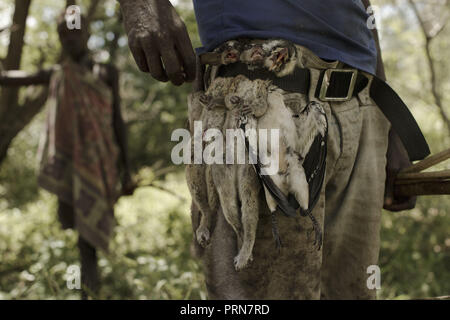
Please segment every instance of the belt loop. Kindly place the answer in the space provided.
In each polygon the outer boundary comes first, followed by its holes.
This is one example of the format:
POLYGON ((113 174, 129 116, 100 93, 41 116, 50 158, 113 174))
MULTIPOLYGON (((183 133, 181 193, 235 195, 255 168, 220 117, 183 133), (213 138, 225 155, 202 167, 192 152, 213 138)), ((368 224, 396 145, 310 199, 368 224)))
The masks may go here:
POLYGON ((319 83, 321 72, 319 69, 315 69, 311 68, 307 70, 311 71, 310 72, 310 82, 309 95, 308 93, 309 99, 310 101, 314 101, 319 103, 323 103, 316 97, 316 93, 317 87, 319 84, 319 83))
POLYGON ((212 66, 211 71, 211 84, 214 81, 217 76, 220 66, 212 66))
POLYGON ((338 61, 336 67, 336 69, 344 69, 346 65, 346 64, 340 61, 338 61))
POLYGON ((205 84, 205 91, 206 91, 217 76, 220 66, 210 65, 209 65, 205 74, 205 80, 204 78, 205 84))
POLYGON ((368 105, 373 104, 372 99, 370 96, 370 90, 373 80, 373 76, 370 74, 364 72, 360 72, 368 79, 368 83, 367 85, 364 89, 359 92, 358 97, 362 104, 363 105, 368 105))

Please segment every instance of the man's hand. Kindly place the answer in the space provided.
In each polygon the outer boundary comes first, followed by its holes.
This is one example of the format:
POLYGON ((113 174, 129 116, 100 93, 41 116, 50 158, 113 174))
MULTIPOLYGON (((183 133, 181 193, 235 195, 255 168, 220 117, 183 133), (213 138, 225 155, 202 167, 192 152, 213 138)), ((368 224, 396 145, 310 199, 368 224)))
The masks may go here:
POLYGON ((194 51, 186 28, 184 23, 178 15, 169 0, 119 0, 124 19, 125 28, 128 35, 129 46, 136 62, 141 71, 150 73, 155 79, 165 82, 169 80, 175 85, 179 86, 186 81, 190 82, 195 79, 195 72, 196 60, 194 51))
MULTIPOLYGON (((394 195, 395 187, 395 180, 398 174, 401 170, 410 166, 411 164, 409 157, 398 135, 392 130, 392 129, 389 133, 389 141, 387 155, 386 180, 385 186, 384 209, 391 211, 400 211, 412 209, 415 207, 416 201, 416 197, 404 198, 399 198, 394 195)), ((385 81, 386 77, 384 65, 382 57, 381 48, 377 29, 372 29, 373 35, 376 44, 378 56, 376 75, 381 79, 385 81)), ((366 9, 371 5, 370 0, 361 0, 366 9)))
POLYGON ((416 197, 402 198, 397 198, 394 193, 395 181, 397 175, 401 170, 406 168, 411 165, 408 155, 398 135, 391 129, 389 136, 389 142, 387 155, 386 180, 384 203, 384 209, 391 211, 400 211, 412 209, 416 206, 416 197))

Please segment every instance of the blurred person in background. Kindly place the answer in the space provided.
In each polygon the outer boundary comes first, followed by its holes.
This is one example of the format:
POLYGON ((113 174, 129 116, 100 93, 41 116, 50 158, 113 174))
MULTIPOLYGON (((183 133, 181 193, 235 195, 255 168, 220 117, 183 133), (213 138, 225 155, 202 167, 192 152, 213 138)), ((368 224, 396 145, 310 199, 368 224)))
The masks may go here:
POLYGON ((96 63, 89 52, 87 45, 89 34, 85 17, 81 16, 81 28, 70 28, 76 13, 66 10, 58 17, 57 28, 63 51, 62 63, 50 69, 31 74, 20 71, 3 72, 0 78, 0 84, 12 86, 37 85, 49 85, 50 89, 47 104, 48 112, 46 129, 39 148, 40 168, 38 182, 40 186, 58 197, 58 217, 64 229, 73 228, 79 232, 78 246, 81 258, 82 298, 97 297, 100 285, 97 264, 97 248, 108 252, 108 245, 115 224, 114 205, 121 195, 129 195, 133 193, 135 186, 131 179, 127 148, 126 128, 120 111, 119 72, 113 65, 96 63))

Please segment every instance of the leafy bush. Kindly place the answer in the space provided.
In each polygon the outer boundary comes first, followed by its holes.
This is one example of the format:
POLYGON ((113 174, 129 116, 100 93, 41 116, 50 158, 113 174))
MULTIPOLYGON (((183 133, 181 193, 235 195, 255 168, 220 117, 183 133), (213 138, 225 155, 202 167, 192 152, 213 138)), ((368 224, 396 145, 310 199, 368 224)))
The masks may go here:
MULTIPOLYGON (((102 280, 102 288, 98 298, 103 299, 206 299, 202 276, 197 262, 190 257, 191 232, 188 201, 182 201, 167 193, 153 188, 142 188, 137 190, 134 196, 121 199, 117 205, 116 212, 118 226, 108 254, 100 253, 99 262, 102 280)), ((56 218, 56 207, 55 198, 42 190, 38 201, 30 204, 23 209, 7 209, 0 214, 0 252, 2 252, 2 262, 0 266, 0 299, 79 299, 79 292, 66 287, 67 266, 80 264, 76 245, 77 235, 73 230, 62 231, 56 218)), ((185 184, 179 183, 180 175, 172 175, 167 178, 164 186, 184 197, 189 197, 185 184)))

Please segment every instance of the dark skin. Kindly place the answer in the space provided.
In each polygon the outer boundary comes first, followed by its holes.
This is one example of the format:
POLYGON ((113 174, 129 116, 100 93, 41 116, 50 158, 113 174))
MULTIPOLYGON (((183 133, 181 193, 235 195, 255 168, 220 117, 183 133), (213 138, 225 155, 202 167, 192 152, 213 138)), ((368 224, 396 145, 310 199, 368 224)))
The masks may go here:
POLYGON ((192 82, 195 78, 195 68, 196 60, 194 51, 185 25, 171 4, 169 0, 119 0, 124 17, 124 22, 129 41, 129 46, 137 64, 141 71, 150 73, 154 79, 165 82, 169 80, 175 85, 179 86, 185 82, 192 82))
MULTIPOLYGON (((195 70, 201 71, 201 66, 196 65, 196 59, 186 27, 168 0, 117 0, 120 2, 128 35, 130 49, 140 70, 148 73, 157 80, 165 82, 169 80, 177 86, 195 79, 195 70)), ((395 132, 391 130, 389 137, 389 143, 387 155, 386 182, 384 208, 390 211, 400 211, 415 208, 416 198, 397 198, 394 193, 394 182, 398 172, 411 165, 406 151, 395 132)), ((379 40, 378 32, 375 28, 373 32, 378 52, 377 76, 384 80, 386 79, 379 40)), ((361 0, 367 10, 370 5, 370 0, 361 0)), ((194 88, 199 88, 200 81, 196 81, 194 88)))

